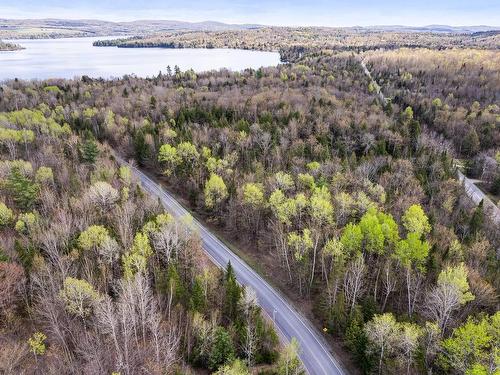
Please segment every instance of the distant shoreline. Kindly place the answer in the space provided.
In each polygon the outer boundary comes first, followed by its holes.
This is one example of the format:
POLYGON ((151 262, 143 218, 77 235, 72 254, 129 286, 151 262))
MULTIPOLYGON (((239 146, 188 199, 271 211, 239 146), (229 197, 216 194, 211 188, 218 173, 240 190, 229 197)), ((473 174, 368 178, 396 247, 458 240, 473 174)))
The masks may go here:
POLYGON ((0 51, 4 52, 9 51, 13 51, 22 50, 26 48, 14 43, 7 43, 0 41, 0 51))

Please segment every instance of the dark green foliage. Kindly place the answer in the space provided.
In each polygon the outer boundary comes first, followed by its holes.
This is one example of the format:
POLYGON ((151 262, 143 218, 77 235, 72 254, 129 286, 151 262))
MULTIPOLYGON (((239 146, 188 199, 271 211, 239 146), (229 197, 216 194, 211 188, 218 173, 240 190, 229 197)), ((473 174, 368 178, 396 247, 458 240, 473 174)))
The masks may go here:
POLYGON ((279 344, 279 339, 276 333, 273 328, 268 322, 264 320, 259 311, 258 310, 254 317, 254 322, 256 329, 258 348, 254 358, 255 363, 259 364, 263 363, 270 364, 274 363, 278 359, 279 353, 277 349, 279 344))
POLYGON ((237 282, 233 267, 229 261, 226 269, 226 273, 224 278, 223 285, 225 291, 225 295, 223 307, 223 315, 228 321, 232 322, 237 321, 240 317, 240 302, 242 295, 242 288, 237 282))
POLYGON ((9 261, 9 257, 5 254, 3 250, 0 247, 0 262, 5 262, 9 261))
POLYGON ((144 165, 150 154, 149 146, 148 145, 145 140, 145 136, 143 132, 141 131, 137 131, 139 132, 136 132, 133 138, 135 157, 135 158, 140 166, 144 165))
POLYGON ((18 257, 22 265, 28 273, 31 269, 32 264, 34 257, 37 252, 36 252, 35 248, 30 245, 23 245, 20 241, 16 240, 14 244, 14 247, 18 257))
POLYGON ((499 195, 500 195, 500 172, 494 179, 490 190, 492 194, 499 195))
POLYGON ((217 327, 214 336, 214 341, 209 355, 208 362, 208 368, 211 370, 216 370, 222 365, 232 362, 235 358, 235 352, 233 344, 230 336, 227 330, 223 327, 217 327))
POLYGON ((40 188, 39 184, 34 182, 31 178, 22 173, 18 167, 13 167, 6 181, 5 185, 18 207, 23 210, 27 210, 31 209, 38 199, 40 188))
POLYGON ((81 160, 85 163, 90 164, 94 164, 99 154, 99 150, 97 144, 93 138, 94 137, 87 137, 87 138, 83 143, 80 148, 80 154, 81 160))
POLYGON ((481 201, 474 211, 469 223, 469 228, 470 238, 474 238, 478 232, 482 229, 484 220, 484 205, 483 201, 481 201))
POLYGON ((370 373, 370 371, 373 365, 372 361, 373 361, 367 349, 368 341, 363 328, 364 324, 363 314, 357 306, 353 311, 349 320, 344 336, 345 341, 348 348, 353 354, 356 362, 364 374, 370 373))
POLYGON ((206 302, 204 293, 203 288, 200 281, 199 281, 197 277, 194 282, 191 290, 190 299, 190 309, 194 311, 202 312, 204 311, 206 306, 206 302))

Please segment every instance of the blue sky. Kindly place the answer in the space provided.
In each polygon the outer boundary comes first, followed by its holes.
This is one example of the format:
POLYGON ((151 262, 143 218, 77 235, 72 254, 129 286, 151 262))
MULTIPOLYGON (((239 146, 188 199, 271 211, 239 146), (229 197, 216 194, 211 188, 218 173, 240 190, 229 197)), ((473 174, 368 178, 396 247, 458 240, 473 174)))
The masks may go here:
POLYGON ((175 1, 165 0, 151 0, 147 1, 133 0, 0 0, 0 18, 64 18, 79 19, 88 18, 121 21, 140 19, 172 19, 186 21, 197 21, 212 20, 231 23, 255 23, 273 25, 314 25, 335 26, 404 25, 419 26, 433 24, 462 25, 481 25, 500 26, 500 0, 382 0, 377 1, 363 0, 301 0, 282 1, 272 0, 179 0, 175 1))

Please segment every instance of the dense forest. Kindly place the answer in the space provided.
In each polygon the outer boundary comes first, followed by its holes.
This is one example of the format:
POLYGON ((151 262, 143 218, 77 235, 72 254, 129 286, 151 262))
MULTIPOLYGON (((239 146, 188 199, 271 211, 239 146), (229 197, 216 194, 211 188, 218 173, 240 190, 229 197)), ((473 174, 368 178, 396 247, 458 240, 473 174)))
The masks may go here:
POLYGON ((56 372, 79 368, 90 373, 185 372, 201 367, 224 374, 246 374, 248 365, 263 373, 299 374, 296 344, 281 349, 270 326, 253 303, 252 292, 237 286, 230 265, 225 275, 214 269, 203 255, 196 237, 186 231, 186 223, 177 223, 141 190, 127 168, 118 168, 110 149, 154 173, 201 217, 234 242, 251 259, 257 260, 277 285, 323 328, 331 341, 341 341, 362 373, 409 373, 496 374, 499 368, 500 318, 498 308, 500 232, 482 209, 471 202, 456 178, 456 159, 489 155, 498 175, 499 116, 498 51, 414 50, 376 51, 363 54, 312 48, 295 63, 240 72, 222 70, 199 74, 174 68, 147 80, 128 75, 116 80, 95 79, 5 82, 0 90, 1 198, 1 278, 6 286, 1 297, 3 359, 9 371, 25 368, 56 372), (382 104, 360 63, 363 57, 386 94, 394 98, 388 106, 382 104))
POLYGON ((392 102, 404 106, 411 106, 422 125, 442 135, 452 143, 456 157, 463 160, 469 173, 474 177, 481 179, 496 201, 500 201, 500 184, 499 153, 500 137, 498 118, 500 114, 500 76, 498 70, 500 59, 499 52, 467 49, 444 51, 435 51, 427 49, 414 50, 403 49, 395 51, 371 51, 364 55, 377 81, 382 84, 382 90, 391 97, 392 102))
POLYGON ((263 374, 283 374, 301 369, 295 344, 281 348, 270 321, 261 315, 254 291, 240 286, 229 263, 225 273, 212 265, 202 250, 199 238, 190 231, 189 216, 177 222, 153 199, 141 189, 128 167, 117 164, 109 147, 98 143, 90 133, 75 134, 65 121, 63 107, 42 104, 33 110, 26 109, 0 114, 0 139, 2 149, 0 165, 0 348, 0 372, 7 374, 32 373, 138 374, 192 373, 193 369, 208 369, 219 374, 246 374, 251 367, 263 374))
POLYGON ((0 51, 13 51, 18 50, 23 48, 20 45, 12 43, 7 43, 0 40, 0 51))
POLYGON ((157 33, 150 35, 109 40, 102 40, 94 42, 94 46, 116 46, 126 48, 145 47, 182 48, 234 48, 271 51, 280 51, 283 61, 291 62, 297 60, 306 52, 322 50, 347 50, 360 51, 378 49, 391 49, 403 47, 423 47, 440 49, 469 47, 485 49, 499 49, 500 43, 500 32, 454 33, 412 32, 403 30, 393 31, 388 31, 365 28, 289 27, 262 27, 246 30, 234 30, 210 32, 206 31, 181 31, 157 33))

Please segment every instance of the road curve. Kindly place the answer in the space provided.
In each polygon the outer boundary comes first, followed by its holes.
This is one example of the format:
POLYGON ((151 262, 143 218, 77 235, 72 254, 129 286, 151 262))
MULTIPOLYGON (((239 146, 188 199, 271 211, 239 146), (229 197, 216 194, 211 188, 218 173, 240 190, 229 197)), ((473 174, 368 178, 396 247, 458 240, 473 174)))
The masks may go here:
MULTIPOLYGON (((224 269, 230 260, 238 280, 241 284, 252 287, 256 292, 259 304, 262 308, 274 321, 276 327, 282 335, 288 340, 295 336, 300 345, 300 357, 307 372, 312 375, 334 375, 347 374, 347 372, 332 355, 328 345, 317 330, 313 327, 311 323, 299 313, 269 284, 243 261, 197 220, 193 218, 192 228, 198 232, 203 244, 203 248, 216 265, 224 269)), ((168 212, 177 218, 187 215, 188 211, 177 202, 175 198, 154 181, 141 171, 115 155, 118 162, 129 166, 134 174, 141 182, 144 189, 154 196, 158 197, 168 212)))

